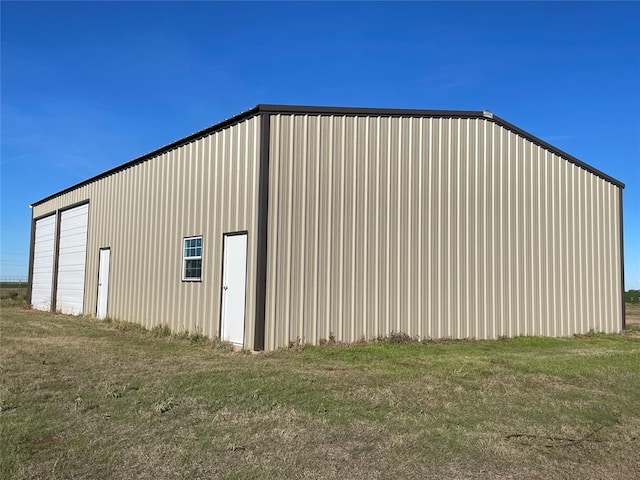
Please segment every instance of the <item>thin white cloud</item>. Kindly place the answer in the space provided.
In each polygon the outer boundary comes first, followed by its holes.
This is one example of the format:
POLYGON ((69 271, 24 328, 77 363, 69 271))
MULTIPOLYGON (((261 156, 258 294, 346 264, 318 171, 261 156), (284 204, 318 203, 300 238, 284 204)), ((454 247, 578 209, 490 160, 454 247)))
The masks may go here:
POLYGON ((25 153, 6 159, 2 159, 2 161, 0 161, 0 165, 4 165, 10 163, 32 156, 32 154, 30 153, 25 153))

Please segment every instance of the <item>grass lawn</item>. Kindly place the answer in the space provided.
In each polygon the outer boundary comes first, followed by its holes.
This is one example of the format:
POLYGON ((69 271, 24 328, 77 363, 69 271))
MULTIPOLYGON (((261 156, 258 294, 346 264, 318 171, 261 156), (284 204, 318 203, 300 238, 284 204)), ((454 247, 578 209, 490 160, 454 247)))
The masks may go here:
POLYGON ((355 479, 398 478, 546 478, 640 479, 640 326, 634 322, 626 335, 594 335, 566 339, 524 338, 502 341, 437 344, 379 344, 296 348, 288 351, 254 354, 226 351, 225 346, 197 337, 168 336, 161 329, 150 333, 130 324, 30 311, 6 302, 1 312, 0 478, 216 478, 235 479, 336 478, 355 479))

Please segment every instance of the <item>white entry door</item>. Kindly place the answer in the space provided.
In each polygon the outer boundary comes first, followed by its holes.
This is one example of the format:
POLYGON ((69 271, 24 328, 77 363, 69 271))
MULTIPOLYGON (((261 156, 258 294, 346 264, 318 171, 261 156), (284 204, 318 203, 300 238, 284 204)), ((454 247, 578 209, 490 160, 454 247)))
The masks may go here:
POLYGON ((223 272, 222 295, 221 324, 221 339, 240 345, 244 345, 246 273, 247 233, 224 235, 223 254, 223 272))
POLYGON ((97 305, 97 318, 101 319, 107 317, 107 308, 109 285, 110 254, 110 248, 104 248, 100 250, 99 263, 98 282, 97 305))

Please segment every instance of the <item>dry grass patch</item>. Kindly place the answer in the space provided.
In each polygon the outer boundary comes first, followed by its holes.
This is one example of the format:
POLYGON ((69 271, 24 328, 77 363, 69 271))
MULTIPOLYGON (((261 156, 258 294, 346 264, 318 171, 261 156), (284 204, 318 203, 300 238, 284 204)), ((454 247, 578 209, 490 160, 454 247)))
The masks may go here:
POLYGON ((633 329, 639 331, 640 331, 640 304, 636 304, 627 303, 625 304, 626 320, 627 328, 633 329))
POLYGON ((638 478, 640 437, 640 338, 633 336, 597 335, 567 339, 520 338, 509 341, 436 344, 385 344, 315 347, 253 355, 229 352, 216 343, 164 335, 91 319, 3 307, 1 325, 2 383, 0 393, 0 477, 5 478, 310 478, 621 478, 638 478))
POLYGON ((0 300, 3 306, 26 306, 27 283, 0 282, 0 300))

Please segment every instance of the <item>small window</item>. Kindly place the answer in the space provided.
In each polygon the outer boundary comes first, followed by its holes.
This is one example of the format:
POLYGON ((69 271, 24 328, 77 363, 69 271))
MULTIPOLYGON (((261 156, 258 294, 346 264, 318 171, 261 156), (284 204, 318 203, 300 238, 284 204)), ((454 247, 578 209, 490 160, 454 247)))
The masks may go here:
POLYGON ((182 281, 201 281, 202 275, 202 236, 195 237, 189 237, 184 239, 183 258, 183 266, 182 281))

